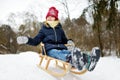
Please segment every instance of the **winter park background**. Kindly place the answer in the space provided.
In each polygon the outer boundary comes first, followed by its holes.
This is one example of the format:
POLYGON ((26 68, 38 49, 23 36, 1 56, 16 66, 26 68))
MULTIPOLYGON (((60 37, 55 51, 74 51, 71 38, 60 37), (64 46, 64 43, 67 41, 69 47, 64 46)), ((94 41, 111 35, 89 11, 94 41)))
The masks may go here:
POLYGON ((120 18, 120 1, 118 0, 74 0, 24 0, 0 0, 0 80, 97 80, 120 80, 120 75, 119 77, 120 71, 120 18), (56 78, 41 70, 35 65, 39 63, 39 59, 40 47, 39 45, 34 47, 33 46, 23 45, 18 45, 16 41, 16 37, 20 35, 25 35, 33 37, 36 35, 41 27, 41 24, 45 19, 46 14, 50 6, 55 6, 58 10, 59 8, 59 18, 67 35, 67 37, 72 39, 74 40, 77 47, 84 51, 90 51, 92 47, 97 46, 99 46, 102 52, 100 60, 97 65, 94 71, 92 72, 88 72, 82 75, 77 75, 70 73, 69 73, 65 76, 61 78, 56 78))

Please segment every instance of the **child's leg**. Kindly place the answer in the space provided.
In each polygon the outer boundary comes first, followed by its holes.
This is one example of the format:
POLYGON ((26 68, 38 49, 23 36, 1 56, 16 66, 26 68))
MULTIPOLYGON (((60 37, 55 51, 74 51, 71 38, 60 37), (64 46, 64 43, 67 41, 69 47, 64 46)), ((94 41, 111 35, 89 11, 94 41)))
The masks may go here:
POLYGON ((57 59, 64 60, 62 61, 67 61, 67 58, 66 58, 70 53, 70 51, 66 50, 61 50, 53 49, 47 52, 49 53, 46 54, 49 54, 47 55, 53 57, 57 59))

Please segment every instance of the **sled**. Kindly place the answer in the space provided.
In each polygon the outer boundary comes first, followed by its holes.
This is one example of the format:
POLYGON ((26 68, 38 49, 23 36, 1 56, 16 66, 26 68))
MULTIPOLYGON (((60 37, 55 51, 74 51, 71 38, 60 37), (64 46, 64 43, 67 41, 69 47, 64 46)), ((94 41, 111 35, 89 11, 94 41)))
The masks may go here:
POLYGON ((78 70, 74 68, 75 69, 72 68, 70 63, 57 59, 54 58, 47 55, 44 47, 44 44, 41 43, 41 52, 39 58, 40 56, 40 61, 38 65, 37 66, 44 71, 52 75, 52 76, 59 77, 65 76, 67 73, 71 72, 75 74, 79 74, 79 75, 83 74, 87 72, 87 69, 82 69, 84 70, 78 71, 78 70), (51 61, 53 63, 54 60, 55 65, 54 63, 52 66, 53 67, 54 64, 54 66, 55 68, 54 69, 50 69, 51 65, 51 61), (59 69, 59 73, 58 70, 56 71, 54 71, 56 68, 59 69), (44 51, 44 55, 43 53, 44 51))

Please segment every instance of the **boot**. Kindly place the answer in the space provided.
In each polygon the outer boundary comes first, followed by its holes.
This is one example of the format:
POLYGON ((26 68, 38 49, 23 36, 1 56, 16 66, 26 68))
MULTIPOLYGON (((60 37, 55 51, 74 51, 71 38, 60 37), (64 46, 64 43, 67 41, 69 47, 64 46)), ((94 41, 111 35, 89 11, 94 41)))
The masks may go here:
POLYGON ((78 48, 74 48, 74 49, 71 55, 72 56, 72 60, 71 63, 72 61, 72 66, 73 66, 79 70, 82 70, 84 65, 84 63, 83 59, 84 61, 83 56, 81 53, 80 49, 78 48))
POLYGON ((93 71, 95 69, 96 65, 100 58, 100 49, 98 47, 94 47, 92 50, 90 55, 88 57, 87 55, 87 59, 86 63, 87 63, 86 67, 88 70, 89 71, 93 71))

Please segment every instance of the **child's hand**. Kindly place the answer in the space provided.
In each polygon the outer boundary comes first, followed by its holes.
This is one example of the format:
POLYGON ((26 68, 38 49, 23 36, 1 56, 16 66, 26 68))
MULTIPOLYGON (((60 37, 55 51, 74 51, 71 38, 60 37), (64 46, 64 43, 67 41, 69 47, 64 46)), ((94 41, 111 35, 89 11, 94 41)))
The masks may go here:
POLYGON ((74 44, 73 39, 72 41, 71 39, 67 41, 67 44, 71 46, 75 46, 75 42, 74 44))
POLYGON ((72 41, 71 39, 67 41, 67 46, 68 44, 67 48, 71 53, 74 49, 75 45, 73 41, 73 39, 72 41))
POLYGON ((28 41, 28 37, 24 36, 21 36, 17 37, 17 43, 20 44, 26 44, 28 41))

